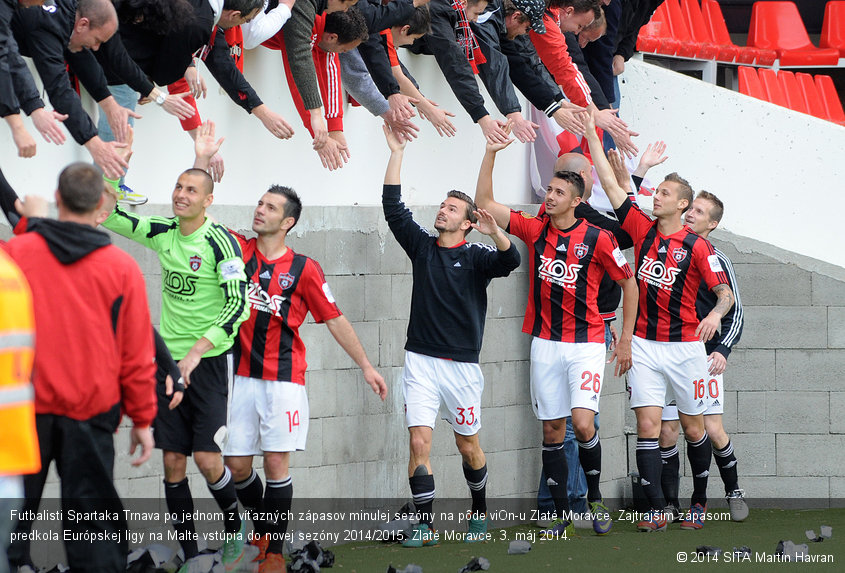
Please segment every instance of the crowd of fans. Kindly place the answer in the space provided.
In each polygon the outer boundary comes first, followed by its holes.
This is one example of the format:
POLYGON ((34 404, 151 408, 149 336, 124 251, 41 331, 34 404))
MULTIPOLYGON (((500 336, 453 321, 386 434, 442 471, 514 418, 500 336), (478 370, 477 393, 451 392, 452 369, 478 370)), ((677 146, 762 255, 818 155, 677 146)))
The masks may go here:
MULTIPOLYGON (((417 54, 433 55, 456 99, 490 142, 506 142, 505 125, 520 142, 534 142, 538 125, 530 121, 516 90, 563 129, 581 136, 586 112, 595 111, 597 127, 604 129, 622 152, 631 155, 638 151, 631 138, 635 134, 617 114, 619 94, 616 78, 633 52, 632 40, 660 2, 646 0, 85 0, 1 0, 0 9, 0 113, 9 126, 20 157, 33 157, 37 142, 22 120, 21 112, 29 115, 36 130, 50 143, 65 144, 64 127, 108 177, 121 179, 121 202, 139 205, 147 200, 123 183, 127 163, 117 152, 138 115, 136 106, 152 103, 178 119, 183 130, 194 138, 203 121, 198 103, 209 89, 199 67, 200 60, 233 102, 255 117, 279 140, 293 136, 293 124, 266 105, 244 74, 245 49, 281 50, 290 94, 323 165, 330 170, 341 168, 350 158, 343 129, 344 92, 390 127, 402 141, 417 138, 416 115, 431 122, 440 136, 455 136, 454 114, 424 96, 432 87, 420 85, 401 61, 396 47, 403 46, 417 54), (48 110, 21 55, 31 57, 53 110, 48 110), (99 119, 91 118, 79 99, 82 86, 99 105, 99 119), (499 114, 487 108, 474 75, 479 75, 499 114)), ((209 166, 214 180, 219 181, 225 169, 219 153, 209 166)))

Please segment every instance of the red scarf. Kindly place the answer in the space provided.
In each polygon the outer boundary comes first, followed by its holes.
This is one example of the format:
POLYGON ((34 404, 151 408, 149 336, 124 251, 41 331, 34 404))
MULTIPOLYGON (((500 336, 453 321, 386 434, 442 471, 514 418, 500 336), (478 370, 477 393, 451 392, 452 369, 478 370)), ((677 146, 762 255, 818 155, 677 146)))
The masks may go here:
POLYGON ((477 65, 486 63, 486 60, 472 31, 463 6, 459 0, 452 0, 451 7, 458 13, 458 24, 456 32, 459 45, 464 49, 467 59, 472 69, 474 74, 478 74, 478 70, 477 65))

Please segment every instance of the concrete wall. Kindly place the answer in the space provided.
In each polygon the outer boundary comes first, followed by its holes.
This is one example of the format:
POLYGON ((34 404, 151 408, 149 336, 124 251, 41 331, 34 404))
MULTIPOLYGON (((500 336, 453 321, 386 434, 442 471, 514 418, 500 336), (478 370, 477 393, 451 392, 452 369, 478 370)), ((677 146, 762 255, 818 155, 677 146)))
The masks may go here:
MULTIPOLYGON (((845 270, 724 232, 716 232, 714 244, 733 259, 746 312, 746 325, 741 343, 731 356, 726 377, 725 427, 732 436, 738 456, 740 481, 750 497, 835 499, 845 497, 845 471, 840 454, 845 443, 845 425, 837 414, 845 405, 845 270)), ((410 264, 388 230, 377 207, 307 207, 289 242, 295 250, 320 260, 340 306, 354 326, 370 358, 388 382, 390 391, 383 405, 367 388, 358 370, 322 326, 309 323, 302 330, 308 349, 307 389, 312 409, 307 451, 293 454, 292 465, 297 497, 407 497, 407 443, 400 383, 411 286, 410 264)), ((525 264, 508 278, 494 280, 489 290, 488 316, 481 360, 485 379, 481 441, 490 461, 489 495, 533 498, 540 466, 540 426, 531 412, 528 388, 528 336, 520 332, 527 290, 525 264)), ((603 492, 607 498, 631 497, 628 471, 635 469, 635 422, 629 410, 623 381, 614 377, 608 367, 602 392, 603 492)), ((432 459, 439 497, 468 497, 450 427, 440 421, 435 433, 432 459)), ((128 465, 126 430, 120 430, 116 474, 120 491, 127 496, 153 497, 162 495, 160 460, 157 453, 149 464, 137 470, 128 465)), ((159 313, 160 271, 154 254, 120 238, 116 242, 137 257, 147 275, 149 296, 155 317, 159 313)), ((248 229, 251 208, 216 208, 212 215, 238 229, 248 229)), ((434 208, 415 208, 416 219, 425 224, 433 222, 434 208)), ((194 472, 191 477, 195 496, 208 496, 203 480, 194 472)), ((722 490, 714 464, 711 496, 718 497, 722 490)), ((166 207, 144 207, 143 213, 166 213, 166 207)), ((690 479, 684 479, 682 493, 687 495, 690 479)))

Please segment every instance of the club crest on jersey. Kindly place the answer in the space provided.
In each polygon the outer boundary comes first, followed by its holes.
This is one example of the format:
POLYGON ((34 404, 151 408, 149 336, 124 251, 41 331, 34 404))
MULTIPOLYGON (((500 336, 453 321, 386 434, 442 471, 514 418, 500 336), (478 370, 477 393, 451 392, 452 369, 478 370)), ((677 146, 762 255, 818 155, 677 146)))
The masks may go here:
POLYGON ((279 284, 282 289, 287 289, 294 283, 295 277, 288 273, 280 273, 278 276, 278 280, 279 284))
POLYGON ((577 243, 574 247, 573 251, 577 258, 581 259, 588 254, 589 248, 586 244, 582 243, 577 243))
POLYGON ((686 257, 688 253, 687 249, 679 248, 675 248, 672 252, 673 259, 677 262, 682 262, 686 257))
POLYGON ((202 262, 201 257, 197 255, 189 257, 189 265, 192 271, 197 272, 201 266, 202 262))

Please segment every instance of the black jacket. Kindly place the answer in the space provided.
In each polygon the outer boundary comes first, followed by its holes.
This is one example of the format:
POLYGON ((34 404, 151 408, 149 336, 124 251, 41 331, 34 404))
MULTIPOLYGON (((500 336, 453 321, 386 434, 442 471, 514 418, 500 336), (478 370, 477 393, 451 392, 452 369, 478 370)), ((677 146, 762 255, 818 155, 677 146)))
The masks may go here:
POLYGON ((621 55, 627 61, 634 53, 640 28, 647 23, 658 6, 663 3, 663 0, 622 0, 622 8, 616 42, 615 55, 621 55))
POLYGON ((597 79, 593 76, 585 58, 577 37, 574 33, 566 32, 564 36, 569 54, 573 62, 581 72, 590 89, 592 100, 599 110, 608 109, 610 105, 597 79))
POLYGON ((489 114, 484 105, 484 100, 479 91, 475 77, 464 50, 457 42, 456 31, 458 24, 458 16, 448 0, 433 0, 428 4, 431 15, 431 33, 420 38, 409 48, 413 53, 433 55, 454 94, 474 122, 489 114))
MULTIPOLYGON (((109 47, 104 44, 98 57, 101 61, 115 56, 112 52, 122 46, 149 79, 162 87, 171 84, 182 78, 192 61, 193 54, 204 47, 209 46, 203 53, 204 61, 212 75, 233 101, 248 112, 263 103, 257 94, 239 70, 231 56, 221 28, 214 28, 214 12, 207 0, 189 0, 194 9, 194 19, 175 32, 163 36, 154 34, 137 25, 127 24, 121 26, 118 40, 109 47)), ((108 84, 127 83, 125 79, 116 74, 108 74, 108 84)))
POLYGON ((382 199, 385 218, 393 235, 412 261, 413 281, 411 308, 405 349, 419 354, 464 362, 477 362, 481 348, 487 304, 486 288, 493 278, 506 276, 520 265, 520 256, 514 244, 506 251, 500 251, 493 246, 479 243, 464 243, 453 248, 439 247, 437 240, 413 220, 412 214, 401 201, 401 185, 384 185, 382 199))
POLYGON ((607 23, 607 29, 605 35, 595 41, 590 43, 582 50, 589 67, 591 73, 598 82, 606 98, 610 102, 615 101, 614 78, 612 68, 612 60, 615 50, 622 8, 622 0, 612 0, 610 4, 604 7, 604 11, 607 23))
POLYGON ((76 142, 82 145, 98 134, 92 120, 84 110, 78 95, 71 86, 65 63, 68 54, 67 45, 72 33, 76 10, 76 0, 59 0, 54 6, 34 7, 18 10, 12 20, 12 30, 22 55, 32 57, 45 89, 55 110, 69 116, 63 123, 76 142))
POLYGON ((408 22, 414 11, 413 0, 393 0, 384 6, 377 0, 361 0, 355 6, 364 17, 367 23, 370 34, 369 38, 358 46, 358 50, 375 84, 385 98, 400 92, 400 86, 393 75, 388 56, 382 43, 381 31, 408 22))
POLYGON ((17 0, 0 0, 0 47, 6 46, 5 50, 0 48, 0 118, 16 114, 22 109, 29 115, 35 110, 44 106, 31 75, 19 53, 10 28, 12 18, 18 7, 17 0))

